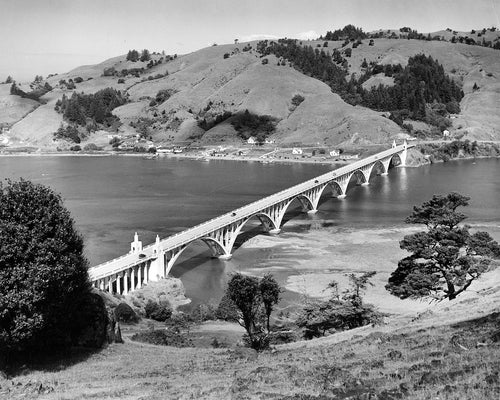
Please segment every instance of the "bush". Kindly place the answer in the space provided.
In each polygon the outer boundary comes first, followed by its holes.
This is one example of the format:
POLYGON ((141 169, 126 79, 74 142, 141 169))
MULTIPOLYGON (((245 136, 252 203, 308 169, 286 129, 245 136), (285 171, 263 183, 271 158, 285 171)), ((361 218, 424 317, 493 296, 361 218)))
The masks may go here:
POLYGON ((16 356, 25 352, 53 352, 58 349, 62 350, 74 344, 76 339, 91 323, 85 311, 92 300, 87 270, 88 263, 83 254, 83 239, 76 230, 69 212, 64 206, 60 196, 47 187, 24 180, 0 183, 0 289, 0 364, 11 356, 13 360, 20 359, 16 356))
POLYGON ((90 144, 85 145, 83 149, 85 151, 97 151, 101 150, 101 148, 97 146, 97 145, 93 143, 88 143, 90 144))
POLYGON ((159 303, 149 300, 145 308, 145 313, 146 317, 160 322, 164 322, 171 318, 173 310, 169 302, 167 301, 163 301, 159 303))
POLYGON ((60 139, 69 140, 75 143, 81 143, 80 134, 77 128, 71 125, 69 125, 66 127, 61 126, 53 135, 55 139, 60 139))
POLYGON ((83 78, 80 77, 76 77, 74 80, 75 83, 79 83, 83 82, 83 78))
POLYGON ((81 151, 81 147, 78 145, 73 145, 75 146, 71 146, 70 149, 72 151, 81 151))
POLYGON ((180 347, 188 347, 192 346, 192 342, 187 338, 183 336, 180 332, 173 330, 166 329, 164 330, 153 330, 141 332, 134 334, 131 338, 131 340, 149 344, 169 346, 180 347))
POLYGON ((226 295, 224 295, 221 300, 215 312, 215 318, 226 321, 235 322, 239 321, 239 316, 238 309, 232 300, 226 295))
POLYGON ((299 106, 305 99, 304 97, 299 94, 296 94, 292 99, 291 101, 293 106, 299 106))
POLYGON ((226 59, 230 57, 230 54, 229 53, 225 53, 223 56, 224 59, 226 59))
POLYGON ((240 136, 245 140, 254 135, 260 143, 264 142, 265 138, 275 130, 276 120, 268 115, 258 115, 251 113, 247 110, 243 113, 235 114, 231 123, 240 136))
POLYGON ((118 79, 118 84, 124 84, 125 83, 125 79, 121 78, 118 79))
POLYGON ((190 319, 195 322, 202 322, 216 319, 216 314, 215 310, 213 306, 209 304, 198 304, 190 313, 190 319))
POLYGON ((133 323, 139 322, 140 318, 135 312, 127 303, 123 302, 121 302, 115 309, 114 311, 115 317, 118 322, 133 323))

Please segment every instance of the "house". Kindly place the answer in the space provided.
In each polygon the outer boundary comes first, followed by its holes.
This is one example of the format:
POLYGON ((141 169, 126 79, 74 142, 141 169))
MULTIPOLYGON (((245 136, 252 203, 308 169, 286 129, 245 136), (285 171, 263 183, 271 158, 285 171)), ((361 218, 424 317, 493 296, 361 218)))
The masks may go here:
POLYGON ((444 130, 443 133, 443 138, 448 138, 450 136, 450 132, 448 130, 444 130))
POLYGON ((256 139, 254 138, 256 137, 249 137, 247 141, 247 143, 253 145, 257 143, 256 139))
POLYGON ((275 142, 275 140, 269 139, 265 139, 265 142, 263 143, 268 144, 274 144, 275 142))
POLYGON ((336 149, 332 150, 329 153, 331 157, 336 157, 340 155, 340 150, 336 149))
POLYGON ((297 155, 301 155, 303 154, 303 150, 300 148, 293 148, 292 150, 292 154, 297 155))

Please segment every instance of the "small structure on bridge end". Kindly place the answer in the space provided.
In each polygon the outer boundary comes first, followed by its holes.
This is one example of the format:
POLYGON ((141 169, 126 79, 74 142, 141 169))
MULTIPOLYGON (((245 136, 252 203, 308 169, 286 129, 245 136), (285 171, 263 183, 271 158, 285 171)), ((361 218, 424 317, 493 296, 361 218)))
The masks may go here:
POLYGON ((130 253, 137 253, 141 251, 142 251, 142 241, 139 241, 138 235, 136 231, 135 233, 134 236, 134 240, 135 241, 131 242, 131 248, 130 253))

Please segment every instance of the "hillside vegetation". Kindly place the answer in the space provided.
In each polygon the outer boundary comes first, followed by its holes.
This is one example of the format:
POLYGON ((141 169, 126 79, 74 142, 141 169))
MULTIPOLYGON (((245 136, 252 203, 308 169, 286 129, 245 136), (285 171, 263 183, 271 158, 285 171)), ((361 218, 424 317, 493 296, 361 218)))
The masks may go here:
POLYGON ((212 46, 186 55, 167 55, 143 50, 112 58, 100 64, 82 67, 29 84, 16 81, 16 88, 24 93, 32 93, 37 87, 51 89, 37 101, 10 94, 11 83, 0 85, 0 102, 9 107, 0 114, 0 123, 9 127, 9 146, 31 145, 47 149, 69 148, 73 141, 53 135, 62 127, 75 123, 84 144, 91 142, 110 149, 108 134, 134 139, 136 134, 154 143, 241 144, 248 135, 239 132, 233 116, 246 112, 274 121, 274 128, 265 134, 280 144, 346 145, 360 143, 387 143, 402 132, 425 135, 447 129, 456 137, 473 140, 498 140, 500 136, 500 116, 496 110, 500 97, 500 67, 497 48, 499 33, 490 29, 468 33, 446 30, 425 36, 406 27, 396 31, 379 31, 368 34, 350 25, 342 30, 332 31, 315 41, 284 40, 212 46), (109 123, 98 123, 92 112, 70 107, 74 118, 68 118, 68 111, 61 112, 61 105, 75 96, 91 96, 103 90, 114 91, 127 101, 117 103, 113 109, 94 110, 105 115, 96 117, 109 123), (304 99, 299 103, 292 101, 297 95, 304 99))

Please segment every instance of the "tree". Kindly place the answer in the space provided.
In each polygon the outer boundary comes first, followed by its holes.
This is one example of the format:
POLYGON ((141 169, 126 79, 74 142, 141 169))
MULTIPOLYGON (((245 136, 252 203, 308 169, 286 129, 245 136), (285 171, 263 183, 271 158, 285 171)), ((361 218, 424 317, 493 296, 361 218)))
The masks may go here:
POLYGON ((6 84, 10 84, 14 82, 13 78, 9 75, 6 79, 4 83, 6 84))
POLYGON ((0 183, 0 346, 2 350, 0 358, 25 352, 54 351, 74 344, 81 332, 89 327, 89 319, 96 318, 95 314, 90 318, 88 314, 96 310, 91 304, 96 301, 90 291, 87 271, 88 263, 83 254, 83 239, 76 230, 69 212, 64 206, 60 196, 47 187, 21 179, 20 181, 8 181, 4 184, 0 183))
POLYGON ((460 224, 467 216, 457 211, 457 207, 468 206, 470 198, 457 193, 451 193, 445 196, 441 195, 434 195, 431 200, 425 202, 420 206, 415 206, 413 212, 405 221, 411 224, 422 224, 426 226, 427 230, 408 235, 400 242, 400 247, 412 254, 400 260, 397 268, 390 276, 386 289, 394 295, 403 299, 428 297, 438 300, 448 299, 452 300, 467 289, 485 271, 491 262, 491 258, 500 256, 500 247, 487 232, 477 232, 473 234, 469 233, 470 226, 460 224))
POLYGON ((260 280, 260 291, 265 311, 266 317, 266 327, 268 332, 270 332, 270 316, 273 310, 273 306, 278 303, 281 291, 280 286, 271 274, 267 274, 260 280))
POLYGON ((135 62, 139 60, 139 53, 137 50, 133 49, 134 50, 129 50, 127 56, 126 55, 126 60, 130 61, 135 62))
POLYGON ((261 280, 255 277, 246 276, 236 272, 231 278, 226 289, 226 296, 233 302, 240 312, 240 325, 244 327, 248 335, 251 347, 257 350, 260 350, 268 346, 269 322, 269 318, 273 307, 279 300, 280 287, 271 275, 267 275, 261 280), (263 325, 264 317, 267 317, 267 332, 264 332, 263 325))
POLYGON ((149 61, 151 58, 149 50, 145 49, 143 49, 141 54, 140 61, 145 62, 145 61, 149 61))
POLYGON ((362 295, 368 284, 372 285, 369 281, 375 274, 375 272, 369 272, 359 276, 352 274, 347 275, 350 282, 350 287, 344 291, 341 299, 338 293, 338 283, 334 281, 328 285, 332 290, 332 295, 329 300, 310 303, 305 306, 296 322, 299 327, 304 328, 304 338, 309 339, 316 337, 323 336, 329 330, 342 330, 351 329, 373 323, 377 323, 384 316, 371 304, 364 303, 362 299, 362 295))

